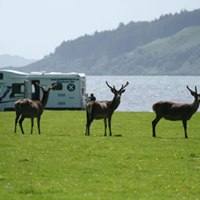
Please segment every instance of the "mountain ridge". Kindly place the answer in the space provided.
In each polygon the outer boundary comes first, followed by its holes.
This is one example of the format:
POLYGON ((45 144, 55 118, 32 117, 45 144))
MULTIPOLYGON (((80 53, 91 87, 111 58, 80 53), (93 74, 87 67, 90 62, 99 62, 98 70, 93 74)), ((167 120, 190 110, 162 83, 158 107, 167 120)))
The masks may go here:
POLYGON ((200 41, 199 37, 191 39, 195 40, 193 45, 191 47, 191 42, 183 41, 184 45, 180 49, 181 43, 178 43, 178 37, 183 37, 179 33, 183 34, 183 30, 188 27, 187 32, 184 37, 189 38, 194 34, 200 36, 200 29, 195 27, 200 26, 200 9, 192 11, 183 11, 179 13, 163 15, 163 16, 150 22, 145 21, 141 22, 131 22, 126 25, 121 22, 116 29, 99 32, 96 32, 92 35, 84 35, 74 40, 64 41, 57 47, 54 52, 42 59, 25 67, 21 68, 24 71, 32 71, 33 69, 39 71, 52 71, 69 72, 73 71, 85 73, 89 75, 160 75, 164 74, 169 75, 181 75, 200 74, 200 72, 197 67, 200 48, 196 43, 197 40, 200 41), (175 40, 176 45, 173 46, 173 37, 175 40), (188 48, 186 43, 190 44, 190 48, 188 48), (160 49, 159 53, 156 49, 160 49), (186 62, 179 62, 182 60, 186 62))

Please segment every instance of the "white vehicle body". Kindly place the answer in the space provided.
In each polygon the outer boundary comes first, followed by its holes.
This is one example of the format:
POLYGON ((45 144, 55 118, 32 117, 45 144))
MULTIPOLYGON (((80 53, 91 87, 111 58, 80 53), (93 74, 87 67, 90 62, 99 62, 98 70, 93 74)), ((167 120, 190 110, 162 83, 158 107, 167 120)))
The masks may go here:
POLYGON ((46 106, 47 109, 84 109, 85 105, 86 83, 86 79, 85 74, 77 73, 60 73, 52 72, 48 73, 42 72, 37 72, 25 73, 17 71, 11 70, 0 70, 0 111, 9 110, 14 110, 14 102, 20 98, 29 98, 34 100, 38 100, 42 98, 42 92, 40 88, 34 85, 37 81, 41 86, 48 87, 56 83, 57 85, 50 93, 47 105, 46 106))

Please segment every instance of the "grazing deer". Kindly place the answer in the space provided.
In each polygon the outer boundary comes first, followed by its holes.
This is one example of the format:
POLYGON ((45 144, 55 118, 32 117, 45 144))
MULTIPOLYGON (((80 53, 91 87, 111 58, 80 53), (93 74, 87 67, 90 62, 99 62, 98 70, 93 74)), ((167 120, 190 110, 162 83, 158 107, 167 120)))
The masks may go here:
POLYGON ((41 133, 40 130, 40 122, 41 116, 46 105, 48 100, 49 93, 52 88, 56 86, 56 84, 55 84, 47 89, 49 90, 44 90, 46 89, 37 83, 34 85, 36 85, 41 88, 43 92, 43 96, 41 100, 32 100, 27 98, 23 98, 16 101, 15 104, 16 115, 15 124, 15 128, 14 132, 16 133, 16 129, 18 121, 19 117, 20 118, 19 123, 21 130, 21 131, 24 135, 22 124, 25 118, 31 118, 31 134, 32 134, 34 122, 34 118, 37 118, 37 121, 39 134, 41 133), (20 117, 21 115, 21 119, 20 117))
POLYGON ((187 122, 197 110, 199 106, 200 100, 200 94, 197 93, 197 88, 195 85, 195 91, 192 91, 187 85, 187 88, 190 92, 193 97, 194 95, 194 102, 190 104, 188 103, 177 103, 165 101, 160 101, 154 104, 153 106, 153 110, 154 110, 156 114, 156 118, 152 121, 152 127, 153 137, 156 137, 156 126, 160 119, 163 118, 168 119, 166 120, 176 121, 181 120, 183 124, 185 134, 185 138, 188 138, 187 133, 187 122))
POLYGON ((86 113, 87 117, 86 130, 85 135, 90 135, 90 126, 93 120, 96 119, 96 120, 100 119, 104 119, 104 127, 105 129, 104 136, 106 136, 107 122, 107 118, 108 120, 108 124, 109 128, 110 136, 112 136, 111 127, 111 120, 113 112, 116 110, 120 103, 121 95, 121 94, 125 92, 125 90, 124 88, 129 84, 128 82, 124 85, 121 86, 120 90, 116 90, 115 86, 111 87, 106 81, 107 86, 110 88, 112 93, 114 93, 114 97, 112 101, 91 101, 87 102, 86 107, 86 113))

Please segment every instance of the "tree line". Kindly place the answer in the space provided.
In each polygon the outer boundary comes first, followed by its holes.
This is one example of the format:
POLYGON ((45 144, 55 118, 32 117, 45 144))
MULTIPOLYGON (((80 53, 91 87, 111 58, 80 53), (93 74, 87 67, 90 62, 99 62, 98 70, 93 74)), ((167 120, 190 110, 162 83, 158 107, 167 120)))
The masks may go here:
MULTIPOLYGON (((189 11, 184 10, 179 13, 163 15, 153 21, 131 22, 127 24, 121 23, 119 25, 116 29, 99 32, 97 31, 91 35, 85 34, 85 35, 73 40, 63 41, 59 46, 55 48, 55 51, 43 59, 24 68, 24 70, 30 70, 32 67, 45 70, 50 71, 52 69, 65 72, 75 71, 79 72, 83 72, 87 74, 125 74, 128 72, 136 73, 132 64, 135 64, 136 60, 141 59, 140 56, 135 58, 139 51, 140 50, 146 51, 146 49, 142 47, 157 40, 173 36, 185 28, 189 27, 200 26, 200 9, 189 11), (131 57, 131 52, 135 56, 131 57), (120 63, 124 65, 120 67, 120 63), (105 69, 109 70, 105 73, 105 69)), ((193 49, 191 53, 187 51, 185 54, 178 55, 178 52, 173 64, 176 64, 177 58, 186 59, 189 55, 186 54, 192 54, 194 59, 197 55, 199 50, 199 45, 193 47, 193 49)), ((146 58, 139 63, 140 67, 137 73, 140 74, 146 74, 148 71, 149 63, 145 63, 148 59, 146 58)), ((154 70, 155 74, 160 73, 159 70, 154 70)), ((156 55, 152 55, 154 60, 156 55)), ((166 51, 163 48, 162 51, 166 51)), ((166 60, 167 63, 170 60, 166 60)))

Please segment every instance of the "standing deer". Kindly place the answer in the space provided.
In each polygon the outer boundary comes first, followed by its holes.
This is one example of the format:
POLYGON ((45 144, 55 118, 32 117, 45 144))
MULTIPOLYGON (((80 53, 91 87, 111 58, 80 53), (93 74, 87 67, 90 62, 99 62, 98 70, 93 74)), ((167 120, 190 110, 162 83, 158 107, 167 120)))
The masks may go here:
POLYGON ((56 84, 55 84, 47 89, 46 91, 45 88, 41 86, 37 83, 34 84, 41 88, 43 92, 43 96, 41 100, 32 100, 27 98, 23 98, 16 101, 15 104, 16 115, 15 124, 15 128, 14 132, 16 133, 16 129, 18 121, 19 117, 20 118, 19 123, 21 130, 21 131, 24 135, 22 124, 25 118, 31 118, 31 134, 32 134, 34 122, 34 118, 37 118, 37 121, 39 134, 41 133, 40 128, 40 122, 41 116, 46 105, 48 100, 49 93, 52 88, 56 86, 56 84), (21 119, 20 117, 21 115, 21 119))
POLYGON ((197 93, 197 88, 195 85, 195 91, 192 91, 187 85, 187 88, 190 92, 191 94, 194 98, 194 102, 190 104, 188 103, 177 103, 165 101, 160 101, 154 104, 153 106, 153 110, 154 110, 156 114, 156 118, 152 121, 152 127, 153 137, 156 137, 156 126, 160 119, 163 118, 168 119, 166 120, 176 121, 181 120, 183 124, 185 134, 185 138, 188 138, 187 133, 187 122, 198 109, 200 101, 200 94, 197 93))
POLYGON ((125 90, 124 88, 129 84, 128 82, 124 85, 121 86, 120 90, 116 90, 115 86, 111 87, 108 83, 106 80, 106 82, 107 86, 110 88, 112 93, 114 93, 114 97, 112 101, 91 101, 87 102, 86 107, 86 113, 87 117, 86 130, 85 135, 90 135, 90 126, 91 124, 94 119, 98 120, 99 119, 104 119, 104 127, 105 129, 104 136, 106 136, 107 122, 107 118, 108 120, 108 124, 109 128, 110 136, 112 136, 111 127, 111 120, 113 112, 116 110, 120 103, 121 95, 121 94, 125 92, 125 90))

